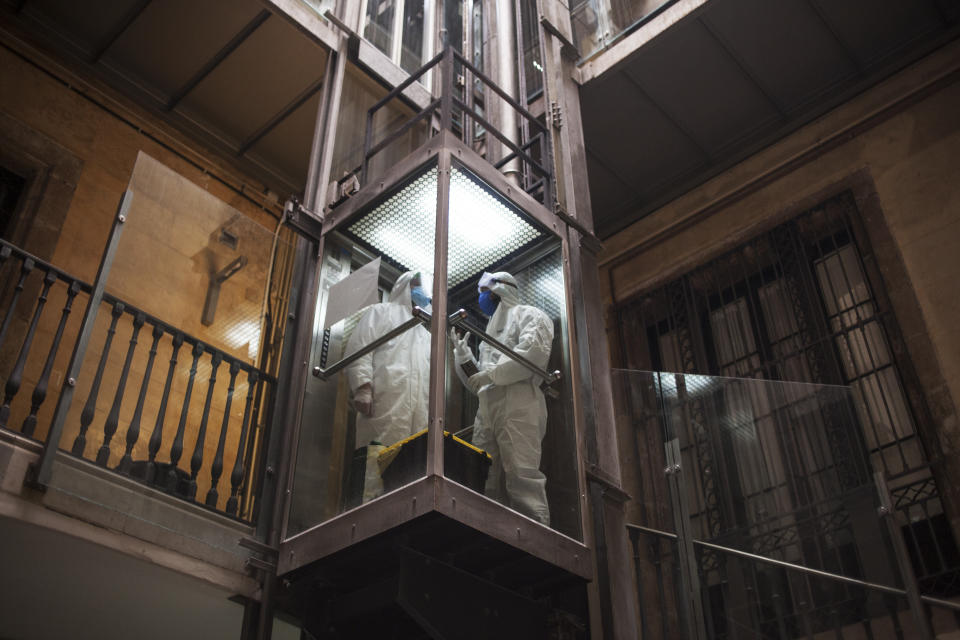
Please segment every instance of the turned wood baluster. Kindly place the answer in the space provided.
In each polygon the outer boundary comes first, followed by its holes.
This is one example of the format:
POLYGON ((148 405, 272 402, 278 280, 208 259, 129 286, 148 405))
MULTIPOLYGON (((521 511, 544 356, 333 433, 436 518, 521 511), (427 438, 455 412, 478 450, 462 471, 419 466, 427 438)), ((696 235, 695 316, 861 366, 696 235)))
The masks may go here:
POLYGON ((183 333, 178 331, 174 336, 172 342, 172 352, 160 405, 155 423, 148 446, 148 454, 149 458, 145 476, 145 481, 152 484, 156 478, 156 465, 155 458, 161 447, 165 415, 175 370, 178 362, 178 353, 184 341, 183 333))
POLYGON ((116 325, 124 310, 124 304, 118 302, 113 305, 111 323, 108 331, 91 389, 81 415, 80 431, 73 444, 72 451, 73 455, 83 456, 86 442, 86 432, 94 417, 98 396, 103 374, 108 358, 113 338, 116 332, 116 325))
POLYGON ((230 477, 231 485, 231 494, 226 507, 226 512, 231 515, 236 515, 238 508, 238 501, 240 488, 244 473, 243 465, 245 452, 248 427, 251 417, 251 407, 259 375, 256 370, 248 371, 248 391, 245 403, 244 413, 234 466, 230 477))
POLYGON ((44 278, 42 290, 29 327, 20 350, 16 363, 5 385, 3 404, 0 408, 0 427, 6 427, 10 412, 10 404, 18 392, 22 382, 23 372, 39 320, 44 308, 50 288, 57 279, 56 274, 52 271, 48 271, 44 278))
POLYGON ((152 333, 153 340, 148 355, 148 360, 143 376, 136 406, 127 431, 125 452, 119 464, 118 468, 121 473, 129 474, 132 464, 132 451, 139 438, 142 414, 154 362, 158 347, 159 341, 165 330, 159 325, 154 325, 152 333))
POLYGON ((37 423, 37 414, 47 395, 49 380, 68 317, 70 313, 74 299, 80 290, 80 284, 76 281, 72 281, 68 289, 66 304, 62 311, 60 320, 41 375, 32 393, 30 414, 24 420, 21 431, 25 435, 30 436, 34 433, 37 423))
POLYGON ((2 345, 7 331, 11 322, 19 297, 23 290, 26 278, 32 271, 35 265, 34 261, 28 258, 22 263, 21 268, 20 277, 16 286, 8 309, 3 322, 2 327, 0 327, 0 345, 2 345))
POLYGON ((227 394, 226 402, 217 449, 211 471, 211 486, 205 500, 205 505, 216 508, 218 500, 218 495, 217 486, 222 473, 226 434, 229 425, 232 400, 235 389, 235 381, 240 369, 239 363, 235 361, 230 364, 230 379, 227 394))
POLYGON ((211 362, 212 366, 200 427, 193 454, 191 458, 191 475, 188 487, 187 496, 191 499, 195 498, 197 489, 197 476, 203 460, 203 450, 211 403, 216 381, 216 376, 218 368, 222 361, 222 354, 218 352, 214 352, 211 362))
POLYGON ((102 465, 107 465, 110 454, 109 445, 119 425, 119 415, 131 364, 138 340, 138 335, 145 321, 145 316, 141 311, 135 315, 131 337, 113 402, 104 427, 104 437, 95 462, 102 465))
POLYGON ((189 377, 182 408, 177 432, 171 448, 170 459, 170 466, 167 479, 167 489, 171 492, 176 492, 178 483, 177 467, 182 454, 184 436, 190 401, 200 356, 204 353, 205 347, 202 343, 197 343, 192 350, 193 359, 189 373, 189 377))

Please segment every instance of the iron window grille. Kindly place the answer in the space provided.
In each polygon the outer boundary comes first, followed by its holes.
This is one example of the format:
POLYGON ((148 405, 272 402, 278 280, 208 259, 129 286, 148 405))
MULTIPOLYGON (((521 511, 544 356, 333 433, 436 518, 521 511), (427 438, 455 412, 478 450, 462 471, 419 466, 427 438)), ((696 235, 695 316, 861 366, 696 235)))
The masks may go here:
MULTIPOLYGON (((870 266, 873 256, 852 195, 845 192, 664 285, 633 298, 616 309, 626 364, 635 369, 850 385, 854 399, 847 416, 822 416, 821 441, 791 442, 793 470, 774 470, 762 478, 750 470, 758 463, 769 466, 777 455, 764 455, 768 460, 745 460, 734 438, 721 443, 708 438, 709 407, 692 406, 688 449, 683 454, 699 485, 692 498, 694 525, 707 540, 738 530, 754 553, 769 554, 803 542, 805 560, 814 564, 834 563, 855 570, 861 560, 844 540, 852 516, 840 505, 823 505, 824 496, 841 494, 869 480, 869 465, 887 475, 899 523, 923 592, 948 597, 960 593, 960 555, 942 504, 936 478, 937 460, 931 460, 916 426, 929 414, 901 342, 899 328, 876 273, 870 266), (860 430, 842 429, 853 421, 860 430)), ((726 580, 715 554, 704 552, 700 561, 707 583, 726 580)), ((775 416, 754 416, 758 426, 777 430, 775 416)), ((787 447, 782 434, 772 441, 787 447)))

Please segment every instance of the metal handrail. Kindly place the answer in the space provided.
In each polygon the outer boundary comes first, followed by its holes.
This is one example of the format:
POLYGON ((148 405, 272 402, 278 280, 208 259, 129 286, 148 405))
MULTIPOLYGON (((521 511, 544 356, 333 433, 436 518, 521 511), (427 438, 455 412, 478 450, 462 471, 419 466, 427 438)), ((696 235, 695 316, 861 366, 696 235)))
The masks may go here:
POLYGON ((549 170, 542 166, 528 154, 523 151, 518 145, 513 142, 504 134, 495 128, 491 122, 473 110, 468 105, 458 98, 454 97, 452 101, 454 105, 469 113, 469 117, 472 118, 483 126, 503 144, 513 151, 514 156, 524 161, 535 169, 541 176, 550 176, 549 170))
POLYGON ((378 154, 418 123, 426 120, 440 112, 441 128, 449 127, 452 111, 456 108, 462 109, 465 117, 471 118, 482 126, 511 152, 494 166, 499 168, 516 158, 542 178, 544 206, 552 206, 551 188, 552 174, 549 160, 550 152, 548 147, 545 154, 548 161, 541 164, 526 152, 538 141, 549 147, 549 140, 546 135, 550 129, 457 51, 448 45, 444 49, 403 81, 367 110, 362 159, 360 169, 360 180, 363 185, 367 183, 370 161, 378 154), (474 107, 453 95, 453 76, 455 63, 460 65, 501 99, 538 133, 521 145, 511 140, 478 112, 474 107), (396 98, 434 67, 439 67, 445 80, 442 84, 442 96, 433 100, 415 116, 408 120, 397 130, 378 142, 374 141, 373 121, 376 113, 386 105, 396 98))
POLYGON ((460 309, 449 316, 449 323, 464 330, 469 331, 498 350, 504 355, 512 359, 541 378, 549 385, 561 378, 561 372, 557 370, 549 372, 541 368, 526 358, 516 353, 509 347, 483 331, 471 325, 466 321, 467 313, 464 309, 460 309))
POLYGON ((314 367, 312 372, 315 377, 325 380, 392 339, 419 324, 429 325, 433 316, 419 307, 413 307, 413 317, 366 345, 357 351, 343 358, 329 367, 323 368, 318 365, 314 367))
MULTIPOLYGON (((748 559, 837 581, 846 583, 877 591, 906 597, 908 595, 906 590, 861 580, 780 560, 775 559, 700 540, 693 539, 692 544, 748 559)), ((678 534, 650 528, 634 524, 627 524, 627 529, 674 540, 678 539, 678 534)), ((929 604, 960 611, 960 604, 934 597, 921 595, 921 600, 929 604)))
POLYGON ((454 48, 453 53, 454 60, 460 62, 464 67, 478 78, 510 106, 528 121, 542 132, 546 132, 549 129, 542 123, 531 113, 515 100, 491 79, 478 69, 458 51, 454 48))
MULTIPOLYGON (((248 373, 256 371, 261 378, 270 383, 276 382, 276 378, 254 365, 245 362, 223 350, 218 348, 147 312, 127 301, 111 293, 104 291, 102 301, 111 305, 122 304, 124 313, 131 316, 142 314, 146 324, 160 328, 166 333, 172 336, 180 333, 183 337, 184 343, 191 345, 203 344, 206 351, 212 354, 219 353, 225 362, 229 364, 236 363, 244 372, 248 373)), ((67 284, 76 283, 81 292, 89 295, 93 289, 93 285, 67 272, 5 240, 0 237, 0 252, 10 256, 15 256, 21 261, 32 260, 40 271, 54 273, 57 279, 67 284)))

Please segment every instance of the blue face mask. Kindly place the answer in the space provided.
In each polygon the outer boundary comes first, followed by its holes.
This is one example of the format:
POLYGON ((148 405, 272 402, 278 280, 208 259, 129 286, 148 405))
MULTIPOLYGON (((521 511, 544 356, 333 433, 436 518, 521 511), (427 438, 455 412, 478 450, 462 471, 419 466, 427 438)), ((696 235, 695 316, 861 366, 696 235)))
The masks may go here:
POLYGON ((411 298, 414 305, 425 309, 427 307, 431 304, 431 298, 425 293, 421 287, 416 286, 411 288, 411 298))
POLYGON ((498 307, 499 302, 499 298, 494 299, 494 294, 489 291, 480 292, 478 302, 481 310, 488 316, 492 316, 498 307))

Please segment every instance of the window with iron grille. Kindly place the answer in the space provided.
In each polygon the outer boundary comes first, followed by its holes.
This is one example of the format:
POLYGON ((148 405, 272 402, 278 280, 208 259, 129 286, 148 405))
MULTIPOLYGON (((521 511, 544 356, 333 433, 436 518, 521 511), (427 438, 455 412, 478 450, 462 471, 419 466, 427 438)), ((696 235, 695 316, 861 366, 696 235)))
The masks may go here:
MULTIPOLYGON (((739 449, 737 436, 719 444, 691 433, 689 450, 683 453, 698 483, 692 498, 696 531, 707 539, 736 529, 746 536, 757 535, 752 548, 758 553, 783 552, 789 536, 760 535, 756 525, 776 513, 787 528, 803 529, 799 524, 819 498, 840 494, 869 482, 871 469, 886 473, 901 526, 923 592, 941 595, 960 594, 960 556, 941 503, 936 477, 917 428, 928 413, 910 365, 878 274, 852 193, 843 193, 664 285, 635 297, 617 309, 625 361, 630 368, 843 385, 850 386, 853 398, 848 416, 822 416, 821 441, 787 441, 782 433, 763 438, 762 430, 777 431, 776 416, 754 416, 755 438, 783 449, 774 456, 754 447, 739 449), (791 460, 792 469, 777 468, 780 459, 791 460), (860 429, 843 428, 856 423, 860 429)), ((857 572, 855 564, 866 562, 846 546, 842 533, 852 515, 839 508, 836 533, 817 537, 817 558, 833 554, 833 562, 857 572)), ((801 560, 811 562, 809 551, 800 550, 801 560)), ((707 573, 710 557, 703 557, 707 573)))

